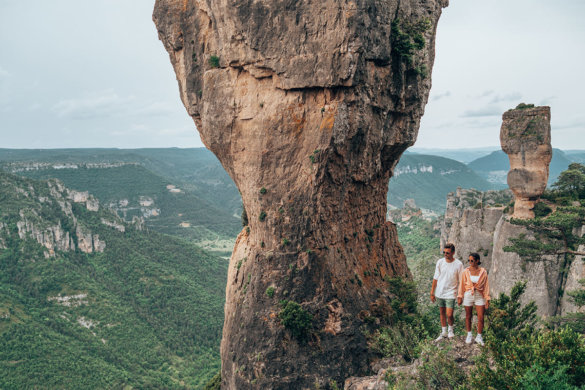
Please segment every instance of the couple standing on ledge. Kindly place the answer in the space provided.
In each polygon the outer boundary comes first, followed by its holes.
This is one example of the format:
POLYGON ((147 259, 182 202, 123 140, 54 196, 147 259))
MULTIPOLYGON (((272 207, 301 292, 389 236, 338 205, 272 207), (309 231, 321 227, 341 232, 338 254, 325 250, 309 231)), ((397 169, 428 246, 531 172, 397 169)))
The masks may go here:
POLYGON ((470 344, 474 341, 471 328, 473 312, 474 305, 478 316, 476 343, 484 346, 482 334, 484 323, 485 310, 489 307, 489 287, 487 271, 482 267, 478 267, 481 263, 479 254, 471 253, 468 258, 469 266, 464 269, 461 261, 454 258, 455 248, 453 244, 448 243, 444 247, 444 257, 437 261, 431 289, 430 298, 432 302, 438 301, 442 331, 436 341, 454 337, 454 319, 453 315, 456 299, 458 304, 465 306, 467 332, 466 343, 470 344))

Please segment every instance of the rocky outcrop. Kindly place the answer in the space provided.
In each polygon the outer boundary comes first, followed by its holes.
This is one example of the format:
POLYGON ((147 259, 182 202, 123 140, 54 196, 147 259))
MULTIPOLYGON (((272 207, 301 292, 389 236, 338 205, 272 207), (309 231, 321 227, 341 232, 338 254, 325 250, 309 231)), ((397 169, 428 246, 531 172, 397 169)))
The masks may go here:
POLYGON ((469 254, 475 252, 481 255, 482 266, 489 270, 493 253, 492 252, 494 231, 499 221, 504 214, 505 205, 509 203, 513 194, 509 191, 491 191, 483 192, 472 189, 464 189, 458 188, 455 193, 450 193, 447 198, 445 215, 441 223, 441 248, 448 242, 454 243, 456 248, 455 257, 466 263, 469 254))
POLYGON ((153 16, 160 38, 169 54, 178 79, 181 99, 197 126, 203 142, 219 159, 240 190, 249 224, 239 235, 230 261, 222 345, 222 389, 268 388, 306 388, 366 372, 370 356, 362 330, 363 318, 377 316, 382 321, 393 293, 386 290, 385 276, 409 276, 394 224, 385 222, 388 179, 402 152, 415 141, 430 87, 436 24, 446 0, 404 1, 260 1, 157 0, 153 16), (298 302, 313 318, 307 342, 295 339, 278 318, 281 299, 298 302))
POLYGON ((504 113, 500 134, 500 140, 503 151, 508 155, 510 162, 510 169, 507 180, 509 188, 513 191, 515 197, 514 218, 527 219, 534 218, 533 208, 545 189, 547 184, 549 173, 549 166, 552 156, 550 125, 550 106, 536 107, 529 105, 520 104, 517 108, 504 113))
MULTIPOLYGON (((568 269, 566 282, 564 286, 564 290, 565 294, 562 296, 561 301, 560 314, 565 315, 569 313, 580 312, 585 312, 585 306, 580 307, 575 304, 572 298, 567 292, 582 290, 584 286, 579 282, 585 279, 585 256, 575 256, 568 269)), ((585 233, 585 226, 582 226, 579 233, 581 238, 585 233)), ((578 249, 581 252, 585 252, 585 245, 581 245, 578 249)))
POLYGON ((480 193, 479 191, 458 189, 456 193, 450 194, 447 201, 447 208, 441 229, 441 245, 451 241, 456 247, 456 257, 465 260, 470 252, 477 252, 481 255, 482 267, 486 268, 489 274, 492 298, 496 298, 501 293, 508 293, 517 282, 527 282, 526 292, 521 298, 524 304, 534 300, 538 307, 538 314, 542 316, 550 316, 577 311, 567 294, 561 292, 581 289, 578 279, 584 277, 585 268, 578 255, 569 265, 565 254, 541 256, 537 261, 525 261, 517 253, 503 250, 513 244, 511 240, 523 236, 528 239, 534 239, 535 233, 525 227, 510 222, 511 216, 501 204, 506 204, 511 198, 509 191, 480 193), (569 266, 568 276, 563 270, 569 266))
POLYGON ((512 245, 511 238, 517 238, 523 235, 529 239, 534 238, 534 233, 525 227, 509 223, 509 216, 503 216, 494 230, 492 263, 489 270, 490 286, 493 298, 502 293, 508 294, 517 282, 527 282, 526 291, 521 298, 523 305, 534 300, 538 307, 538 314, 545 317, 559 314, 559 293, 562 288, 564 281, 560 272, 565 263, 565 255, 551 255, 543 256, 537 261, 525 261, 517 253, 504 251, 505 247, 512 245))
MULTIPOLYGON (((396 388, 421 388, 419 372, 425 360, 429 360, 429 354, 426 350, 430 346, 425 346, 421 354, 422 356, 409 364, 398 364, 392 359, 383 359, 373 364, 372 370, 378 374, 367 377, 351 377, 346 380, 344 384, 344 390, 385 390, 389 388, 393 388, 387 381, 388 378, 401 378, 401 385, 396 388)), ((448 351, 449 359, 454 362, 458 369, 467 374, 475 367, 475 363, 477 359, 482 352, 482 347, 475 343, 470 345, 466 344, 462 336, 457 336, 453 339, 448 341, 444 341, 435 344, 439 350, 448 351)), ((432 384, 428 383, 426 388, 435 388, 437 384, 432 384)))

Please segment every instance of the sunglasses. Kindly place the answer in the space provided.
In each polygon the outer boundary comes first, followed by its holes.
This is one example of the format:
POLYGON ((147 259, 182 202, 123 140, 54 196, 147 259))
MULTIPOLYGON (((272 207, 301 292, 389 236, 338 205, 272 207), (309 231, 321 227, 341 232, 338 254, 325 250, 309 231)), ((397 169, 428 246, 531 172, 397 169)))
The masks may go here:
POLYGON ((470 263, 478 261, 474 259, 469 259, 468 262, 470 263))
POLYGON ((444 254, 451 254, 451 252, 449 251, 443 251, 444 254))

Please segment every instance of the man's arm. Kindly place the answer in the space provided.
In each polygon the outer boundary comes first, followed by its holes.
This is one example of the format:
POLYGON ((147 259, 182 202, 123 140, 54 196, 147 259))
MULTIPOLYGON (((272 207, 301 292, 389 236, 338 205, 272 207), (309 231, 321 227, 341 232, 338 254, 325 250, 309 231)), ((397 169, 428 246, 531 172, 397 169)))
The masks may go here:
POLYGON ((437 279, 433 279, 430 295, 430 298, 431 302, 435 302, 436 300, 434 293, 437 285, 437 279))

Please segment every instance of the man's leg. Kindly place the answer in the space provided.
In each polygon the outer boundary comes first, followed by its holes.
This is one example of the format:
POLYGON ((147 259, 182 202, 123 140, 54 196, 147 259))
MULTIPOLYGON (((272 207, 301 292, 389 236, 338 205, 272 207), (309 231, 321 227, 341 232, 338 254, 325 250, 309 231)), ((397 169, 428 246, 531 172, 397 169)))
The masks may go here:
POLYGON ((440 305, 439 309, 440 313, 440 320, 442 328, 447 327, 447 317, 446 312, 447 308, 443 306, 442 308, 440 305))
POLYGON ((446 337, 447 337, 447 320, 446 311, 445 300, 440 298, 437 298, 437 303, 439 307, 440 319, 442 329, 441 333, 437 339, 435 340, 439 341, 446 337))
POLYGON ((453 312, 454 314, 455 299, 447 299, 446 302, 446 314, 448 326, 448 338, 452 338, 455 336, 454 333, 454 317, 453 312))
POLYGON ((454 317, 453 315, 454 309, 449 307, 446 307, 446 313, 447 321, 448 325, 453 326, 454 322, 454 317))

